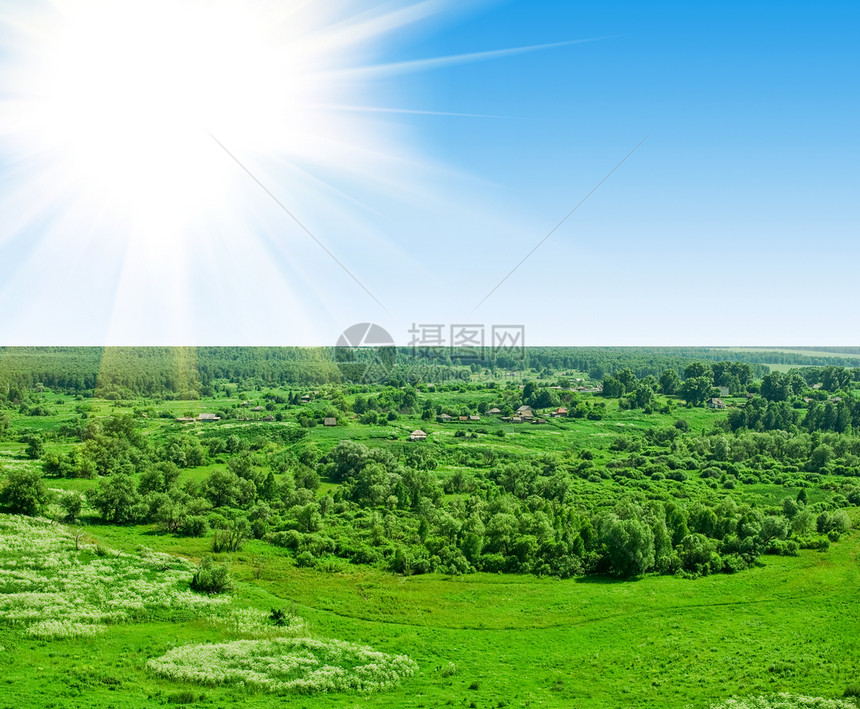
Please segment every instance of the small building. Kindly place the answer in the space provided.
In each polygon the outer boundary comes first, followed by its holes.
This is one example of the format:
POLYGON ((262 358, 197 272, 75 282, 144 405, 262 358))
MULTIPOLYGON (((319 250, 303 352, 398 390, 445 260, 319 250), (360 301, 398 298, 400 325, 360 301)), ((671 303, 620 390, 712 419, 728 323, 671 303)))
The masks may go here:
POLYGON ((803 400, 804 403, 808 404, 814 401, 814 400, 808 397, 804 397, 803 400))
POLYGON ((449 422, 453 420, 454 420, 453 417, 445 413, 441 413, 443 414, 440 414, 436 417, 438 422, 449 422))
POLYGON ((469 421, 480 421, 481 419, 482 418, 478 415, 472 415, 468 416, 468 418, 469 421))
POLYGON ((535 417, 533 413, 531 410, 523 412, 520 413, 520 417, 525 420, 531 420, 535 417))
POLYGON ((822 388, 823 385, 821 383, 817 383, 812 386, 812 390, 813 389, 817 390, 822 388))
POLYGON ((712 398, 707 403, 707 408, 718 409, 726 409, 726 405, 724 401, 720 398, 712 398))
POLYGON ((499 415, 502 413, 500 409, 495 407, 490 409, 487 412, 487 414, 492 415, 499 415))
POLYGON ((469 420, 469 417, 467 416, 459 416, 458 419, 460 421, 465 422, 469 420))
POLYGON ((311 400, 311 396, 309 395, 303 395, 301 398, 302 403, 307 403, 311 400))
POLYGON ((521 423, 523 422, 523 418, 519 417, 512 417, 511 420, 512 423, 521 423))
POLYGON ((337 425, 337 421, 336 418, 332 417, 325 417, 323 421, 324 426, 333 427, 337 425))
POLYGON ((246 400, 241 402, 240 406, 244 407, 249 405, 250 403, 250 402, 246 400))
POLYGON ((533 424, 545 424, 547 423, 546 419, 541 418, 537 418, 532 421, 533 424))
POLYGON ((415 430, 410 435, 409 440, 415 442, 422 441, 426 441, 427 435, 424 431, 420 430, 415 430))
POLYGON ((262 418, 261 420, 267 422, 272 422, 275 420, 274 416, 270 415, 266 415, 268 416, 262 418))
POLYGON ((718 388, 721 396, 729 396, 730 392, 730 391, 729 387, 724 386, 720 386, 716 388, 718 388))
POLYGON ((829 401, 833 403, 839 403, 843 401, 842 397, 835 396, 829 399, 829 401))
POLYGON ((259 412, 263 411, 263 407, 261 406, 256 406, 251 409, 251 411, 255 412, 259 412))
POLYGON ((565 407, 560 407, 550 413, 550 417, 560 417, 568 415, 568 411, 565 407))
POLYGON ((189 423, 197 421, 197 419, 192 417, 179 417, 175 419, 176 422, 185 423, 189 423))
POLYGON ((219 421, 220 417, 213 413, 200 413, 197 418, 198 421, 219 421))
POLYGON ((524 406, 520 406, 517 410, 517 415, 521 415, 524 413, 530 413, 533 411, 531 407, 526 405, 522 405, 524 406))

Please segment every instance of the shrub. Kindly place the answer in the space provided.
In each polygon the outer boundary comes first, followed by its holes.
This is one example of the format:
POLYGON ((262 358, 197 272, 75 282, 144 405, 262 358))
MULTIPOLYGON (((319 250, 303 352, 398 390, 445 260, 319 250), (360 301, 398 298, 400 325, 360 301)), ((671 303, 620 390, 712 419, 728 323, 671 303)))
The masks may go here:
POLYGON ((233 587, 230 575, 226 566, 213 563, 212 558, 207 556, 202 559, 199 567, 192 577, 190 584, 191 589, 198 592, 211 595, 229 592, 233 587))
POLYGON ((36 471, 20 470, 9 472, 5 485, 0 491, 0 503, 14 513, 35 516, 39 515, 50 500, 50 495, 40 476, 36 471))
POLYGON ((208 531, 208 524, 206 518, 201 516, 189 516, 184 521, 181 528, 182 533, 186 536, 193 537, 201 537, 206 535, 208 531))

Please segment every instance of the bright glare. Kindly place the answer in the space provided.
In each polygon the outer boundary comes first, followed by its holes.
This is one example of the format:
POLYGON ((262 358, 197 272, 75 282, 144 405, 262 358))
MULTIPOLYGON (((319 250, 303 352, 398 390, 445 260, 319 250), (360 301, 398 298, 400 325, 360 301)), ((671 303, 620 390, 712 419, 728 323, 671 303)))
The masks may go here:
POLYGON ((34 128, 41 147, 62 163, 63 173, 91 198, 105 200, 130 212, 159 210, 164 220, 186 218, 218 201, 236 168, 215 148, 210 133, 239 153, 273 151, 300 159, 323 159, 331 141, 332 120, 317 107, 334 102, 332 80, 326 81, 326 63, 341 56, 322 55, 295 31, 310 20, 299 4, 287 3, 298 10, 277 13, 268 6, 248 2, 209 3, 180 0, 79 0, 62 4, 63 18, 44 31, 32 51, 41 59, 27 78, 28 124, 34 128))
POLYGON ((424 167, 405 126, 384 112, 410 97, 385 86, 386 62, 394 39, 400 44, 430 17, 450 10, 451 0, 30 0, 0 0, 0 263, 15 264, 0 281, 0 302, 20 304, 4 313, 8 331, 30 332, 31 316, 47 303, 81 323, 77 330, 93 333, 90 322, 109 322, 99 337, 112 344, 137 343, 144 332, 148 341, 186 343, 198 332, 221 332, 217 318, 228 323, 234 339, 251 342, 270 335, 256 324, 277 322, 291 341, 314 338, 314 328, 342 310, 341 290, 365 297, 354 281, 255 184, 243 166, 341 256, 352 243, 387 255, 390 249, 374 225, 390 217, 376 206, 421 201, 428 192, 417 175, 424 167), (37 298, 19 299, 36 281, 42 284, 37 298))

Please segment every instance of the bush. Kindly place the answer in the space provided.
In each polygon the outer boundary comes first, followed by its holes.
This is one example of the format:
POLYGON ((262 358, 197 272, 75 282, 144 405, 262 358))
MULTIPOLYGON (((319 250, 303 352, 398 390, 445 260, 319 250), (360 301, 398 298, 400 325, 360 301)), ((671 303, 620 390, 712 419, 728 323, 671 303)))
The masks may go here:
POLYGON ((201 516, 188 516, 183 522, 181 529, 183 535, 191 537, 201 537, 206 535, 209 528, 206 518, 201 516))
POLYGON ((40 515, 50 498, 50 494, 44 484, 40 475, 36 471, 18 470, 9 473, 5 485, 0 491, 0 503, 12 512, 30 516, 40 515))
POLYGON ((215 564, 211 557, 206 556, 202 559, 197 571, 194 574, 190 583, 191 590, 211 595, 229 592, 233 587, 232 580, 226 566, 224 565, 215 564))

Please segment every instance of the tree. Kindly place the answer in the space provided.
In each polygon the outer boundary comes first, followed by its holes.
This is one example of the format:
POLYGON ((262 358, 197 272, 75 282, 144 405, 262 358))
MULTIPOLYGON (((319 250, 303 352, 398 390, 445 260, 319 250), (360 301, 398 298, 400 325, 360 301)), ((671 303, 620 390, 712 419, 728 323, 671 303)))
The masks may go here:
POLYGON ((684 379, 687 380, 693 378, 703 377, 707 379, 710 386, 712 386, 714 382, 714 372, 712 366, 705 362, 692 362, 684 369, 684 379))
POLYGON ((622 577, 628 577, 641 575, 653 567, 655 560, 654 533, 648 525, 637 519, 620 519, 614 514, 605 518, 603 526, 602 539, 606 547, 608 556, 614 573, 622 577))
POLYGON ((34 516, 41 514, 51 497, 40 475, 36 471, 16 470, 8 473, 4 487, 0 491, 0 503, 12 513, 34 516))
POLYGON ((27 457, 33 460, 41 458, 44 454, 44 443, 41 437, 37 435, 32 435, 27 437, 26 441, 27 445, 26 451, 27 457))
POLYGON ((58 501, 59 505, 64 513, 64 521, 68 523, 75 523, 79 517, 83 507, 84 499, 80 493, 72 491, 61 496, 58 501))
POLYGON ((118 524, 125 524, 134 521, 136 516, 135 506, 140 502, 140 497, 133 479, 127 472, 117 472, 109 478, 101 480, 98 488, 90 491, 89 498, 92 505, 97 509, 104 520, 118 524))
POLYGON ((661 374, 659 382, 662 393, 668 395, 673 395, 678 392, 682 384, 681 379, 678 373, 675 369, 666 369, 661 374))
POLYGON ((608 376, 603 380, 602 391, 603 395, 607 397, 614 398, 623 396, 626 391, 623 383, 614 377, 608 376))
POLYGON ((712 380, 708 377, 702 376, 688 378, 684 383, 680 392, 684 399, 690 404, 697 406, 703 403, 713 395, 713 387, 712 380))

